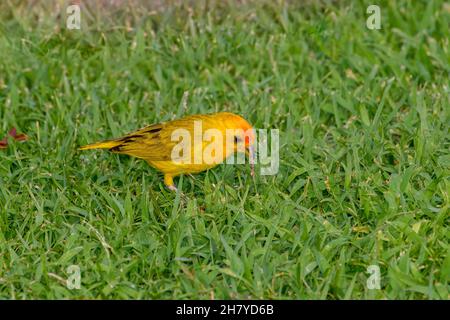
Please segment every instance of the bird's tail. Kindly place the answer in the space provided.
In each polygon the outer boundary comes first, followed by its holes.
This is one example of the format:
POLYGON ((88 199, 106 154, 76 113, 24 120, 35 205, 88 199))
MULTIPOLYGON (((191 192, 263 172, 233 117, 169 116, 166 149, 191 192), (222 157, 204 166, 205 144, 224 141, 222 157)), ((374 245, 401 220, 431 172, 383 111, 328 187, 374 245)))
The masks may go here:
POLYGON ((101 141, 99 142, 86 145, 79 148, 79 150, 101 149, 110 149, 118 146, 123 143, 122 141, 118 140, 104 140, 106 141, 101 141))

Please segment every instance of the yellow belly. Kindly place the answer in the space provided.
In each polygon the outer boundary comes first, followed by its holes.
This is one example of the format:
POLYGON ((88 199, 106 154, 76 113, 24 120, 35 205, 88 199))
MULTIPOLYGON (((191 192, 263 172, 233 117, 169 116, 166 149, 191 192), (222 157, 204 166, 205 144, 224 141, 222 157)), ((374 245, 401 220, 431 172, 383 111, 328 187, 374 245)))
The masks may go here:
POLYGON ((185 164, 175 163, 172 161, 148 161, 149 165, 166 174, 169 174, 173 176, 177 176, 181 174, 190 173, 196 173, 210 169, 218 165, 219 164, 185 164))

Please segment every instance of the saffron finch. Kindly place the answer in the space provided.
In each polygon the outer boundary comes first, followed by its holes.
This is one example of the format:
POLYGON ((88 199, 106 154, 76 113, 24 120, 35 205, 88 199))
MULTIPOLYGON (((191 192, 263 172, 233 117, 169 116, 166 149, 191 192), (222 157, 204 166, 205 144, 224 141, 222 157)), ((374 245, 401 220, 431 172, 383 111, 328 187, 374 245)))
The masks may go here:
POLYGON ((241 116, 226 112, 221 113, 192 115, 176 120, 150 125, 128 134, 120 138, 102 141, 81 147, 80 150, 97 149, 107 149, 114 153, 125 154, 146 160, 149 165, 164 173, 164 184, 171 190, 176 191, 173 178, 181 174, 189 174, 196 173, 213 168, 226 159, 237 152, 245 152, 249 157, 253 176, 253 147, 255 138, 252 126, 241 116), (184 144, 180 145, 178 138, 183 137, 184 144), (184 146, 191 149, 183 149, 184 146))

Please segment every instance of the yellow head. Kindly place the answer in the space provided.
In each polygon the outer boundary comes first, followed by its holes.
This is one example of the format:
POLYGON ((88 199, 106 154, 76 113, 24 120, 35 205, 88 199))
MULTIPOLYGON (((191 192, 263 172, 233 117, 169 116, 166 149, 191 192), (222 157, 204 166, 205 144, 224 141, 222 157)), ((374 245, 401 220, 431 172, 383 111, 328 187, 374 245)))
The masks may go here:
POLYGON ((238 151, 238 145, 244 141, 245 151, 248 156, 251 167, 251 174, 254 175, 254 164, 255 160, 254 157, 255 155, 254 150, 255 136, 255 132, 253 128, 246 119, 240 116, 235 114, 226 112, 222 112, 215 115, 219 121, 223 122, 224 127, 228 129, 234 130, 234 136, 232 137, 234 140, 234 151, 238 151))
POLYGON ((231 113, 225 112, 217 113, 216 116, 219 121, 221 121, 226 128, 236 130, 236 142, 245 141, 245 146, 247 150, 254 144, 255 140, 255 134, 253 128, 249 123, 249 122, 242 117, 238 115, 231 113))

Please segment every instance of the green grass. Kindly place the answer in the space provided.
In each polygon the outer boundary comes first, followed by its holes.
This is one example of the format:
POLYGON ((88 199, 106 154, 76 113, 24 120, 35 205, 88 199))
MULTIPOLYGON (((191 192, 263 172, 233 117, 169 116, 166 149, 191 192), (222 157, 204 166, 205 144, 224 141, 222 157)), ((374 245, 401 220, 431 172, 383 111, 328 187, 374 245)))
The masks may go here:
POLYGON ((366 3, 345 1, 334 4, 227 6, 207 9, 178 7, 148 14, 135 10, 116 12, 106 18, 82 13, 82 31, 66 30, 57 13, 12 6, 9 1, 0 4, 0 140, 12 126, 30 136, 26 143, 10 143, 8 150, 0 150, 0 299, 47 298, 167 298, 372 299, 449 299, 448 281, 450 277, 449 232, 450 191, 449 6, 442 1, 381 1, 382 30, 366 29, 366 3), (276 175, 250 177, 247 165, 223 165, 202 174, 175 180, 186 196, 179 198, 163 186, 161 175, 140 160, 99 151, 79 152, 77 146, 102 139, 118 136, 148 124, 195 113, 205 113, 225 110, 242 114, 258 128, 280 129, 280 172, 276 175), (369 290, 366 285, 368 265, 379 265, 381 272, 381 290, 369 290), (64 282, 71 264, 81 268, 81 290, 69 290, 64 282))

